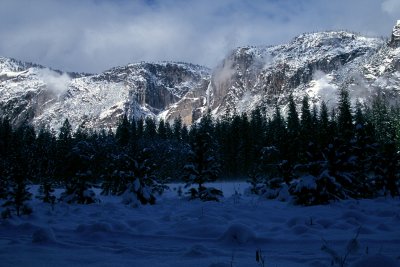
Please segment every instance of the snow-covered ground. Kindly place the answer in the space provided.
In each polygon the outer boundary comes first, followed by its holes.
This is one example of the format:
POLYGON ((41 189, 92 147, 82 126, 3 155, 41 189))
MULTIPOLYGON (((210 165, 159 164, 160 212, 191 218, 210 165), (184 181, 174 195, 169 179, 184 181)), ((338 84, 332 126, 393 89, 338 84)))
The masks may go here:
POLYGON ((334 203, 326 206, 303 207, 295 206, 289 203, 263 199, 255 196, 233 195, 235 190, 241 193, 248 186, 244 183, 227 183, 215 185, 225 191, 225 199, 219 203, 211 202, 189 201, 178 196, 177 185, 172 185, 171 190, 157 200, 156 205, 133 208, 122 205, 118 197, 101 197, 102 203, 89 205, 71 205, 59 203, 52 207, 37 200, 31 201, 35 213, 27 217, 15 218, 0 221, 0 266, 122 266, 231 267, 261 266, 256 261, 256 251, 260 250, 267 267, 298 266, 332 266, 331 256, 320 248, 326 243, 341 256, 345 255, 347 242, 359 232, 358 238, 359 243, 358 250, 346 260, 347 266, 400 266, 400 199, 352 200, 334 203))

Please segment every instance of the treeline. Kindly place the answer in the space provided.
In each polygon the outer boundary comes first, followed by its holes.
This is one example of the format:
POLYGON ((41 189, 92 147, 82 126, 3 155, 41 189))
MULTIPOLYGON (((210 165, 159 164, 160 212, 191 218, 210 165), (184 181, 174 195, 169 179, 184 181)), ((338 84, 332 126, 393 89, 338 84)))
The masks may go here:
MULTIPOLYGON (((189 128, 177 117, 172 125, 162 120, 157 122, 151 118, 129 119, 124 115, 115 131, 109 130, 94 131, 81 125, 74 133, 67 119, 57 133, 45 128, 38 130, 27 124, 14 128, 6 117, 0 123, 0 198, 10 198, 10 194, 24 190, 26 183, 40 183, 43 197, 52 201, 50 192, 54 186, 64 186, 66 190, 63 201, 85 203, 95 202, 90 186, 101 183, 104 194, 124 194, 128 189, 135 192, 135 199, 142 203, 154 203, 156 191, 161 192, 166 182, 181 180, 199 185, 197 189, 191 192, 191 197, 199 197, 205 200, 216 199, 220 192, 205 189, 204 183, 220 178, 249 177, 253 193, 265 195, 270 198, 293 196, 298 203, 308 205, 328 202, 334 199, 372 197, 382 194, 399 195, 399 163, 400 109, 398 105, 392 105, 382 96, 378 96, 368 105, 357 104, 352 108, 347 90, 341 90, 337 107, 329 111, 324 102, 320 107, 310 106, 310 101, 305 96, 299 111, 291 95, 289 100, 287 116, 283 116, 278 106, 271 117, 266 117, 261 107, 248 114, 226 115, 214 121, 209 113, 189 128)), ((133 203, 127 195, 126 203, 133 203)))

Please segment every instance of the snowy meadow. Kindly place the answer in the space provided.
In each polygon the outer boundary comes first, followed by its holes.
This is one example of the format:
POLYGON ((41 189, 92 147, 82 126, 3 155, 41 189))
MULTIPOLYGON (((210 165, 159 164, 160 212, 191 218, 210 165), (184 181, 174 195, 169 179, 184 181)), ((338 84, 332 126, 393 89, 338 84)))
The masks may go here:
MULTIPOLYGON (((391 198, 379 198, 371 200, 346 200, 324 205, 306 207, 293 205, 290 201, 269 200, 259 196, 247 194, 248 184, 236 182, 217 183, 213 186, 223 191, 225 196, 220 202, 191 200, 179 195, 179 184, 173 184, 163 195, 158 197, 155 205, 147 205, 134 208, 121 203, 121 196, 100 196, 99 190, 95 190, 102 202, 88 205, 57 203, 53 205, 34 199, 30 203, 34 210, 32 214, 0 220, 0 250, 1 266, 167 266, 181 267, 300 266, 400 266, 400 200, 391 198)), ((31 186, 30 191, 35 194, 38 190, 38 186, 31 186)), ((56 190, 56 195, 63 191, 56 190)))

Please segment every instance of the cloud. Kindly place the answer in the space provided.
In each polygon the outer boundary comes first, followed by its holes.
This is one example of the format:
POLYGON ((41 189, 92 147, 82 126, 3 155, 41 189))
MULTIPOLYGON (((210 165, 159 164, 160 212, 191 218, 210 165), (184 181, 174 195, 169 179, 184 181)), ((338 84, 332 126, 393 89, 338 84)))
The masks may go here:
MULTIPOLYGON (((382 10, 390 15, 395 15, 400 16, 400 1, 396 0, 384 0, 382 4, 382 10)), ((400 17, 397 18, 400 19, 400 17)))
POLYGON ((61 74, 50 69, 46 68, 38 70, 38 77, 46 84, 47 90, 49 90, 59 96, 63 95, 68 89, 69 84, 71 80, 71 78, 67 73, 63 73, 61 74))
POLYGON ((308 93, 313 93, 311 94, 315 96, 317 95, 323 100, 329 109, 336 107, 337 103, 336 104, 337 101, 338 87, 332 83, 333 76, 332 78, 332 76, 321 71, 316 71, 313 75, 313 81, 311 82, 311 86, 308 93))
POLYGON ((229 57, 226 59, 215 69, 213 77, 213 82, 216 87, 219 88, 226 87, 223 85, 229 83, 233 76, 236 72, 236 70, 233 64, 234 64, 233 58, 229 57))
POLYGON ((1 0, 0 5, 0 34, 3 40, 0 44, 0 55, 38 63, 54 68, 70 71, 98 72, 116 66, 141 61, 156 61, 165 60, 190 62, 215 67, 228 52, 238 46, 251 45, 269 45, 283 43, 304 32, 338 29, 346 29, 372 35, 389 35, 395 20, 394 15, 388 16, 388 12, 395 12, 397 1, 333 0, 290 0, 286 1, 268 0, 243 1, 239 0, 139 0, 135 1, 123 0, 108 1, 104 0, 62 0, 58 1, 48 0, 35 1, 27 0, 1 0))

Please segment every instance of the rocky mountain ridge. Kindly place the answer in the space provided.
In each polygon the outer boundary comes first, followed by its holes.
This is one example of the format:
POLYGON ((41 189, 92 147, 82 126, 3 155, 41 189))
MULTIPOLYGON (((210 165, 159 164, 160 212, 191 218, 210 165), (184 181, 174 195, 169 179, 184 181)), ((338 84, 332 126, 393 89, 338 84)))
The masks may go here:
POLYGON ((400 23, 394 26, 389 42, 379 38, 364 37, 358 34, 340 31, 301 34, 288 43, 276 46, 252 47, 240 47, 233 51, 213 70, 193 64, 168 62, 150 63, 142 62, 114 68, 99 74, 66 73, 49 69, 39 65, 20 62, 6 58, 0 58, 0 116, 9 116, 15 125, 28 121, 39 127, 44 126, 57 129, 67 117, 75 128, 82 124, 90 128, 103 128, 114 127, 122 115, 127 113, 129 117, 151 116, 171 120, 180 115, 187 125, 197 119, 209 108, 216 117, 229 113, 251 112, 255 107, 260 107, 269 115, 278 104, 285 111, 288 97, 291 93, 299 104, 304 95, 308 95, 311 102, 317 105, 323 100, 331 106, 336 104, 337 89, 344 87, 348 89, 353 100, 365 101, 378 91, 388 94, 394 99, 400 99, 400 23))

